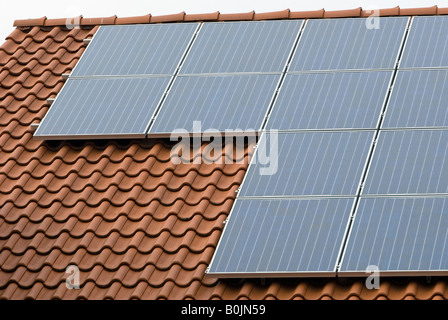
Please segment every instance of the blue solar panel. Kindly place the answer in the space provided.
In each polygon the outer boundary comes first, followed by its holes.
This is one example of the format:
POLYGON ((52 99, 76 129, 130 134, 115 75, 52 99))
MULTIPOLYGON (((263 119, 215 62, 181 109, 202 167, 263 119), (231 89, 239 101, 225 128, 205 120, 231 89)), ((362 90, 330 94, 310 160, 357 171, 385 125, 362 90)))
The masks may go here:
POLYGON ((235 205, 209 270, 209 274, 221 274, 228 277, 274 277, 297 276, 298 274, 309 275, 317 273, 325 275, 335 275, 338 254, 354 202, 353 198, 347 199, 287 200, 238 200, 235 205))
POLYGON ((214 73, 249 72, 282 72, 303 23, 302 19, 291 21, 257 21, 217 23, 207 23, 203 25, 192 49, 187 58, 181 71, 182 74, 214 73))
POLYGON ((444 16, 429 16, 427 17, 413 17, 412 24, 400 67, 401 68, 439 67, 448 67, 448 35, 446 31, 448 28, 448 17, 444 16))
POLYGON ((133 79, 114 78, 100 79, 70 79, 66 84, 47 114, 34 136, 41 139, 49 138, 54 139, 74 139, 91 138, 104 139, 116 136, 127 137, 144 138, 148 125, 165 90, 170 80, 170 77, 133 79))
POLYGON ((195 77, 178 77, 173 86, 149 134, 170 134, 175 130, 180 129, 190 132, 203 132, 207 130, 223 132, 229 129, 256 130, 260 129, 280 78, 280 75, 246 75, 242 76, 217 76, 195 77), (201 123, 200 129, 195 129, 193 124, 197 121, 201 123))
POLYGON ((448 110, 446 101, 448 101, 448 70, 415 70, 411 71, 399 71, 397 78, 385 118, 383 128, 404 127, 408 128, 419 127, 435 127, 448 126, 448 110))
POLYGON ((250 168, 240 193, 239 197, 264 196, 295 196, 356 195, 361 181, 362 173, 366 163, 373 139, 373 131, 356 131, 354 132, 332 132, 282 133, 278 134, 278 142, 272 133, 266 134, 258 149, 256 161, 250 168), (268 169, 268 168, 277 168, 276 172, 268 169), (275 154, 279 154, 276 160, 275 154))
POLYGON ((270 118, 268 125, 269 129, 289 130, 294 129, 323 129, 346 128, 377 128, 381 113, 388 89, 392 74, 389 70, 382 72, 357 72, 323 73, 291 74, 287 76, 270 118))
POLYGON ((424 271, 426 275, 442 273, 448 276, 448 198, 444 197, 436 198, 429 197, 427 198, 366 198, 360 200, 353 227, 342 262, 341 273, 365 274, 366 268, 371 265, 379 267, 382 275, 405 274, 416 275, 416 273, 424 271))
POLYGON ((72 73, 72 77, 97 76, 165 74, 173 74, 189 44, 199 24, 195 23, 185 24, 133 25, 111 26, 102 26, 95 35, 93 40, 72 73))
POLYGON ((403 131, 383 131, 380 136, 378 143, 364 188, 363 194, 367 195, 378 194, 411 194, 448 193, 448 131, 442 130, 407 130, 403 131))
POLYGON ((290 71, 325 70, 370 69, 376 69, 380 68, 393 69, 397 60, 409 18, 405 17, 379 18, 379 28, 372 28, 371 23, 368 19, 357 18, 353 19, 329 19, 309 20, 306 26, 290 69, 290 71))

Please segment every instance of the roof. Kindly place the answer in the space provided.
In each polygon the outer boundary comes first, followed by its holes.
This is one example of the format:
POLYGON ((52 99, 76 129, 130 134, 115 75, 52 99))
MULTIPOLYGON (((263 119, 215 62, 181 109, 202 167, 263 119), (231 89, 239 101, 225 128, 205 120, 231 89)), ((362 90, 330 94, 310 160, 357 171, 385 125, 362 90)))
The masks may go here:
MULTIPOLYGON (((37 19, 14 22, 17 28, 0 48, 0 299, 227 299, 444 299, 448 299, 448 279, 442 278, 422 279, 418 278, 382 279, 380 290, 367 290, 364 284, 365 279, 333 279, 221 280, 204 276, 222 232, 223 225, 232 207, 238 189, 245 175, 253 146, 245 146, 244 164, 173 164, 170 160, 171 145, 165 140, 44 142, 33 140, 30 125, 41 120, 48 110, 47 99, 55 97, 63 86, 62 74, 71 72, 85 49, 83 39, 92 37, 100 24, 122 24, 188 21, 277 19, 365 16, 366 12, 359 8, 354 10, 336 11, 293 12, 287 11, 267 13, 189 15, 184 13, 160 17, 153 17, 81 19, 81 27, 70 30, 64 27, 66 19, 37 19), (66 268, 70 265, 80 266, 81 290, 66 290, 66 268)), ((419 9, 401 9, 397 7, 379 11, 384 15, 447 14, 448 10, 435 7, 419 9)))

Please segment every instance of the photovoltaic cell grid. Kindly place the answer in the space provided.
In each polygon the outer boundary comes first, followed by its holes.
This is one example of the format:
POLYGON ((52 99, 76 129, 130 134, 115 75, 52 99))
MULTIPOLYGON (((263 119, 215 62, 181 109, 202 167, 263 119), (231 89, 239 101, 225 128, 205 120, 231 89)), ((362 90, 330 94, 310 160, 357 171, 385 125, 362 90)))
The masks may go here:
POLYGON ((333 70, 368 69, 393 69, 395 65, 409 19, 405 17, 389 17, 378 19, 379 24, 378 29, 374 24, 376 20, 356 18, 352 19, 323 19, 309 20, 299 44, 298 50, 291 64, 290 71, 333 70))
POLYGON ((404 52, 400 68, 442 67, 448 67, 448 33, 445 31, 448 30, 448 17, 444 16, 431 16, 425 17, 413 17, 412 25, 404 52))
POLYGON ((209 274, 217 274, 230 277, 242 276, 263 277, 278 277, 293 276, 297 273, 328 275, 334 276, 336 269, 336 261, 354 199, 340 199, 296 200, 237 200, 211 266, 209 274))
POLYGON ((380 135, 378 142, 369 171, 363 193, 363 195, 425 194, 448 194, 448 131, 444 130, 404 130, 402 131, 383 131, 380 135))
POLYGON ((382 275, 406 274, 415 275, 424 271, 426 275, 448 274, 448 197, 427 197, 423 198, 369 198, 361 199, 340 271, 341 275, 348 274, 364 274, 368 266, 378 266, 382 275))
POLYGON ((279 75, 242 75, 237 76, 178 77, 153 126, 149 133, 168 135, 176 130, 184 130, 195 133, 194 122, 200 122, 201 132, 209 131, 224 132, 230 129, 253 130, 259 131, 280 77, 279 75))
POLYGON ((199 25, 198 23, 189 23, 185 24, 131 25, 101 27, 86 50, 78 64, 73 71, 71 77, 105 76, 166 75, 172 75, 175 71, 195 32, 199 25))
POLYGON ((374 135, 373 131, 350 131, 348 132, 317 132, 295 133, 279 133, 277 138, 276 134, 269 133, 264 136, 257 151, 257 162, 251 165, 238 197, 291 196, 356 196, 359 187, 362 173, 365 166, 374 135), (278 150, 275 149, 274 145, 278 145, 278 150), (278 154, 278 159, 274 158, 278 154))
POLYGON ((181 74, 225 73, 246 72, 255 72, 259 73, 274 72, 279 73, 283 71, 288 57, 293 47, 294 42, 298 35, 303 23, 302 19, 289 21, 276 21, 209 23, 203 25, 194 45, 181 70, 181 74))
POLYGON ((381 72, 356 72, 322 73, 288 74, 268 123, 268 129, 286 130, 303 129, 336 129, 365 128, 376 129, 385 100, 392 75, 391 71, 381 72))
POLYGON ((98 79, 94 78, 88 79, 70 79, 66 84, 35 134, 40 138, 60 139, 81 139, 91 137, 100 136, 106 139, 117 135, 144 139, 149 121, 155 111, 161 97, 168 84, 170 78, 166 77, 156 78, 134 79, 114 78, 98 79))
POLYGON ((411 71, 399 71, 383 125, 383 128, 406 128, 429 127, 448 127, 448 110, 446 101, 448 101, 448 70, 413 70, 411 71))

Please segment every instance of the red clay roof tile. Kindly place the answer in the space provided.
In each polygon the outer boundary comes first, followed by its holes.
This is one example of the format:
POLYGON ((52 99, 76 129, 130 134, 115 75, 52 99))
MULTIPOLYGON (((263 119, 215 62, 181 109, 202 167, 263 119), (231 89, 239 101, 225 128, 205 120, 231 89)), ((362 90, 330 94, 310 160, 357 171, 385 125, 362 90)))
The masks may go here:
POLYGON ((290 10, 288 9, 285 10, 276 12, 259 13, 255 13, 253 20, 263 20, 282 19, 289 19, 290 15, 290 10))
POLYGON ((82 20, 83 18, 82 14, 81 16, 65 18, 53 19, 46 19, 44 25, 47 26, 56 26, 73 25, 82 20))
POLYGON ((45 17, 35 19, 17 20, 14 22, 14 26, 16 27, 31 26, 44 26, 47 19, 46 15, 45 17))
POLYGON ((290 12, 290 18, 293 19, 297 19, 320 18, 324 18, 325 9, 320 9, 320 10, 308 11, 302 11, 294 12, 290 12))
POLYGON ((130 24, 147 24, 151 22, 152 15, 150 14, 148 14, 148 15, 136 17, 125 17, 121 18, 119 17, 115 20, 115 24, 123 25, 130 24))
POLYGON ((361 17, 368 17, 372 15, 373 14, 375 14, 379 16, 398 16, 400 12, 400 7, 398 6, 395 7, 386 9, 370 10, 362 10, 361 15, 361 17))
MULTIPOLYGON (((88 26, 107 25, 111 25, 115 24, 117 18, 116 14, 115 16, 108 17, 92 18, 82 18, 79 23, 80 23, 81 26, 88 26)), ((77 23, 76 19, 74 22, 77 23)))
POLYGON ((361 15, 362 8, 360 7, 357 8, 348 10, 329 11, 325 11, 324 14, 324 18, 341 18, 356 17, 360 17, 361 15))
POLYGON ((181 12, 177 14, 164 15, 158 16, 153 16, 151 19, 151 23, 155 23, 172 22, 179 22, 184 21, 185 15, 186 14, 185 12, 181 12))
POLYGON ((399 15, 403 16, 424 15, 436 15, 438 10, 438 8, 435 4, 435 6, 423 8, 401 8, 399 14, 399 15))
POLYGON ((252 12, 242 13, 219 14, 219 21, 242 21, 253 20, 253 19, 255 15, 255 11, 250 11, 252 12))
POLYGON ((191 21, 217 21, 219 17, 220 13, 219 11, 215 12, 206 14, 185 14, 184 21, 188 22, 191 21))

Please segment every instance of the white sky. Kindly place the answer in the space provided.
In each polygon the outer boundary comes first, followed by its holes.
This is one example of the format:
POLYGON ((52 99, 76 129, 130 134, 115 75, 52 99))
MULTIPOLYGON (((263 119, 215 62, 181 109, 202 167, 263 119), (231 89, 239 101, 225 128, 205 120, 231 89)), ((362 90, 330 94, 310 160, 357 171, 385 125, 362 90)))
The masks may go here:
POLYGON ((448 0, 405 0, 401 1, 379 0, 306 0, 213 0, 94 0, 80 0, 72 1, 50 0, 2 0, 0 15, 0 43, 3 44, 4 40, 13 30, 13 22, 17 19, 39 18, 45 16, 49 18, 60 18, 73 17, 81 15, 85 17, 103 17, 115 15, 121 17, 145 15, 149 13, 156 15, 176 13, 183 11, 190 13, 205 13, 218 11, 225 13, 247 12, 253 10, 257 12, 280 11, 288 8, 294 11, 314 10, 323 8, 330 10, 348 9, 362 7, 366 9, 385 8, 390 8, 398 5, 403 8, 416 7, 426 7, 436 5, 440 7, 448 7, 448 0))

